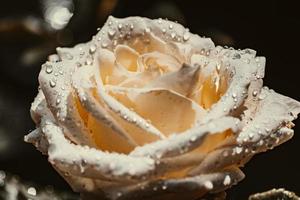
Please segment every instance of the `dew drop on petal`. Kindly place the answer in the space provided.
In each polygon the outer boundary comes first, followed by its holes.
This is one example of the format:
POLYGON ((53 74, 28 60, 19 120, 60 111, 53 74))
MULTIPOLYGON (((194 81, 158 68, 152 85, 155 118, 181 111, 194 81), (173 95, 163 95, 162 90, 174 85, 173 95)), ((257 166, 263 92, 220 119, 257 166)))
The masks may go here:
POLYGON ((145 32, 148 33, 150 33, 151 30, 148 26, 146 29, 145 27, 145 32))
POLYGON ((190 37, 190 33, 189 32, 185 32, 183 36, 183 40, 186 41, 188 41, 190 37))
POLYGON ((258 93, 255 89, 252 93, 253 96, 256 97, 258 93))
POLYGON ((120 31, 123 27, 123 26, 120 22, 120 24, 118 24, 118 28, 120 31))
POLYGON ((101 47, 104 48, 108 47, 108 44, 106 42, 102 42, 101 47))
POLYGON ((158 20, 158 24, 162 24, 162 19, 160 17, 158 20))
POLYGON ((209 190, 213 189, 213 185, 211 181, 205 181, 204 184, 205 188, 209 190))
POLYGON ((224 179, 223 184, 226 186, 230 184, 231 180, 230 176, 228 175, 226 175, 224 179))
POLYGON ((50 80, 49 83, 50 87, 54 88, 56 85, 56 81, 54 80, 50 80))
POLYGON ((97 47, 93 44, 92 46, 91 44, 89 51, 91 54, 95 53, 97 47))
POLYGON ((130 30, 133 30, 134 28, 133 24, 130 25, 130 30))
POLYGON ((116 32, 114 29, 110 29, 108 32, 108 36, 112 38, 112 36, 113 38, 116 32))
POLYGON ((53 72, 53 68, 52 65, 46 64, 46 71, 45 69, 46 73, 51 74, 53 72))
POLYGON ((33 187, 29 187, 27 191, 27 192, 29 195, 36 196, 37 192, 35 188, 33 187))
POLYGON ((190 138, 190 142, 195 142, 197 138, 196 136, 193 136, 190 138))
POLYGON ((173 29, 173 24, 170 24, 169 27, 169 29, 173 29))
POLYGON ((173 40, 176 36, 176 33, 174 32, 171 33, 171 37, 173 40))
POLYGON ((88 65, 92 65, 93 61, 93 60, 91 57, 87 57, 86 61, 84 62, 88 65))
POLYGON ((61 100, 59 97, 56 99, 56 103, 57 105, 60 104, 61 100))
POLYGON ((233 55, 233 59, 240 59, 241 57, 242 56, 238 53, 236 53, 233 55))

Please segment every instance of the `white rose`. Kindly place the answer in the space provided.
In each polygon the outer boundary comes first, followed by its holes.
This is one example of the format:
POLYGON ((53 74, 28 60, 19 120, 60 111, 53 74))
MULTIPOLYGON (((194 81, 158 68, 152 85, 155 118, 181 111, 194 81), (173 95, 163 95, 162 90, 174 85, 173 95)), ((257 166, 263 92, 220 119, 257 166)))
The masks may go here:
POLYGON ((149 198, 168 199, 197 198, 208 193, 220 192, 235 184, 244 177, 239 168, 255 154, 272 148, 290 139, 293 135, 292 122, 300 111, 300 103, 290 98, 281 95, 261 85, 264 74, 265 57, 256 57, 256 52, 250 49, 240 50, 229 49, 214 45, 210 39, 200 37, 191 33, 179 24, 162 19, 152 20, 146 18, 132 17, 121 19, 110 17, 105 25, 90 42, 78 45, 73 48, 57 48, 58 57, 53 56, 42 67, 39 77, 40 89, 31 109, 32 117, 38 127, 24 139, 32 143, 41 151, 49 157, 49 161, 71 186, 76 191, 82 193, 84 197, 105 197, 109 199, 144 199, 149 198))

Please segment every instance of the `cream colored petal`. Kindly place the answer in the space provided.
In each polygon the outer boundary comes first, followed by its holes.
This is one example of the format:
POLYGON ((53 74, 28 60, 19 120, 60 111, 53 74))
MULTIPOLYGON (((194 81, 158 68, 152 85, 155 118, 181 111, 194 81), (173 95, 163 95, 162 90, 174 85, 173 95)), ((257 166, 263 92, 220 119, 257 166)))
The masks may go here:
POLYGON ((95 179, 106 178, 112 180, 129 181, 135 178, 139 178, 152 172, 155 164, 151 158, 136 158, 122 154, 112 153, 106 153, 86 146, 82 146, 73 144, 65 138, 61 128, 47 119, 43 119, 40 126, 43 127, 43 132, 48 142, 48 151, 49 161, 63 172, 67 172, 77 176, 91 177, 95 179))
POLYGON ((159 69, 160 69, 162 73, 177 71, 181 67, 182 63, 175 57, 164 53, 161 53, 157 51, 153 51, 153 52, 142 54, 144 55, 139 56, 138 60, 138 64, 140 69, 143 69, 143 71, 150 71, 150 72, 158 68, 159 69))
POLYGON ((100 76, 104 85, 107 84, 114 85, 118 85, 125 81, 129 79, 134 75, 131 73, 125 68, 119 64, 116 60, 115 54, 112 52, 106 49, 99 49, 96 55, 98 65, 100 72, 100 76))
POLYGON ((122 19, 115 18, 110 16, 105 24, 95 38, 102 38, 99 41, 101 47, 106 48, 112 51, 115 46, 115 43, 120 44, 124 44, 129 46, 134 49, 141 54, 146 52, 157 51, 168 54, 172 55, 176 54, 178 58, 182 56, 183 48, 175 44, 181 43, 194 49, 199 49, 199 53, 201 49, 209 50, 215 47, 213 43, 209 38, 202 38, 197 35, 191 33, 187 30, 180 24, 165 20, 151 20, 146 18, 136 17, 130 17, 122 19))
MULTIPOLYGON (((297 101, 285 96, 279 94, 273 91, 266 88, 263 88, 260 94, 257 94, 253 99, 256 103, 254 116, 252 116, 253 120, 249 120, 249 116, 244 119, 247 120, 246 125, 243 130, 238 136, 237 140, 241 143, 256 142, 270 135, 282 127, 286 127, 291 128, 291 123, 297 116, 300 112, 300 103, 297 101)), ((250 103, 252 97, 250 97, 249 103, 245 105, 251 107, 249 108, 253 109, 250 103)), ((253 113, 249 113, 250 115, 253 113)))
POLYGON ((99 70, 100 69, 96 68, 97 72, 95 75, 95 79, 97 86, 97 93, 101 99, 111 110, 112 111, 128 122, 131 123, 136 126, 149 133, 164 139, 164 135, 157 129, 150 124, 146 122, 143 118, 136 113, 132 111, 128 108, 123 105, 115 99, 106 93, 103 83, 99 76, 96 74, 100 75, 99 70))
POLYGON ((137 72, 138 70, 137 60, 139 56, 139 53, 125 45, 119 45, 115 48, 114 53, 116 58, 116 62, 117 62, 123 66, 126 69, 131 72, 137 72))
POLYGON ((130 155, 135 156, 147 156, 157 158, 176 156, 186 153, 200 146, 204 140, 207 135, 220 133, 226 130, 230 129, 237 130, 237 119, 230 117, 222 117, 224 118, 215 119, 208 123, 198 126, 197 126, 192 129, 186 131, 181 134, 173 135, 163 140, 158 141, 150 144, 145 145, 141 147, 137 147, 135 150, 130 153, 130 155))
POLYGON ((244 178, 244 174, 237 168, 232 168, 219 172, 178 179, 172 179, 148 181, 139 184, 128 186, 118 188, 118 187, 107 190, 105 192, 110 199, 119 200, 123 200, 154 199, 158 199, 163 198, 168 199, 168 194, 170 199, 178 199, 178 200, 189 197, 189 199, 196 199, 208 193, 213 193, 221 191, 226 189, 230 187, 240 181, 244 178))
POLYGON ((167 136, 176 133, 180 133, 195 126, 201 119, 206 114, 205 110, 187 98, 175 92, 164 89, 137 89, 117 87, 106 87, 109 92, 113 96, 118 99, 119 102, 130 108, 141 116, 167 136))
POLYGON ((177 71, 165 74, 158 78, 152 81, 144 87, 149 88, 163 88, 167 90, 171 90, 176 92, 184 96, 190 96, 192 93, 195 87, 197 87, 198 82, 200 74, 200 67, 193 67, 186 64, 183 64, 181 68, 177 71))
POLYGON ((31 103, 30 113, 32 118, 36 124, 39 124, 41 117, 46 116, 52 117, 51 111, 48 109, 45 97, 42 91, 43 90, 39 90, 38 94, 35 98, 32 104, 31 103))
POLYGON ((42 92, 43 91, 48 107, 51 111, 60 124, 66 129, 65 134, 74 142, 78 144, 83 144, 93 146, 95 145, 91 137, 84 133, 87 131, 83 121, 80 117, 80 115, 76 107, 75 93, 74 92, 71 85, 71 78, 73 72, 77 70, 76 60, 71 53, 75 54, 76 50, 60 49, 59 48, 58 52, 62 59, 62 61, 54 63, 52 62, 48 62, 42 66, 42 69, 39 75, 39 81, 42 92))
POLYGON ((221 67, 222 73, 228 74, 228 87, 225 94, 221 97, 219 101, 211 107, 210 111, 203 121, 204 123, 216 118, 226 115, 231 114, 237 108, 242 104, 247 95, 247 89, 250 83, 255 80, 263 78, 264 74, 265 58, 263 57, 257 57, 255 58, 253 54, 241 53, 235 50, 225 49, 219 47, 214 50, 211 54, 214 55, 217 51, 218 57, 224 62, 224 67, 221 67))
POLYGON ((73 86, 77 93, 79 101, 80 101, 78 107, 82 107, 82 112, 85 112, 87 116, 85 116, 85 123, 89 130, 87 134, 91 134, 95 141, 98 147, 102 150, 112 151, 119 152, 128 152, 133 149, 136 144, 130 136, 116 121, 104 107, 102 103, 96 100, 92 93, 95 89, 94 76, 94 70, 93 66, 86 66, 79 69, 74 73, 73 77, 73 86), (113 143, 110 141, 115 141, 113 143))

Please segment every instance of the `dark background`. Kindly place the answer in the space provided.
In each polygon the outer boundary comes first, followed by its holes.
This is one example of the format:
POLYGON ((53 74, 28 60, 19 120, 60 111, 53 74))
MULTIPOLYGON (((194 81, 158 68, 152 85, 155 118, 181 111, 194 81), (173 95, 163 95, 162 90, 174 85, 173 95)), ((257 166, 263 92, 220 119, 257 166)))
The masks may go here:
MULTIPOLYGON (((257 54, 267 57, 266 74, 263 83, 278 92, 294 98, 300 100, 299 82, 300 52, 300 12, 296 2, 288 1, 241 1, 237 2, 223 1, 178 0, 172 1, 154 0, 150 1, 140 0, 73 0, 74 5, 73 9, 74 15, 66 28, 56 31, 48 27, 43 18, 42 1, 34 0, 0 0, 0 169, 19 175, 23 179, 35 182, 42 185, 53 185, 60 190, 70 190, 67 184, 52 168, 47 159, 31 145, 23 142, 23 136, 34 128, 29 113, 30 105, 37 92, 37 78, 40 67, 50 53, 54 53, 55 46, 72 46, 77 43, 88 41, 96 32, 96 28, 102 26, 108 15, 123 17, 136 15, 156 18, 160 17, 178 21, 200 36, 211 37, 216 44, 232 46, 236 48, 251 48, 257 50, 257 54), (30 24, 35 24, 33 30, 30 24)), ((246 199, 249 194, 273 188, 283 187, 300 194, 300 120, 296 120, 295 135, 292 140, 269 152, 255 156, 243 169, 247 177, 240 184, 229 191, 228 199, 235 200, 246 199)))

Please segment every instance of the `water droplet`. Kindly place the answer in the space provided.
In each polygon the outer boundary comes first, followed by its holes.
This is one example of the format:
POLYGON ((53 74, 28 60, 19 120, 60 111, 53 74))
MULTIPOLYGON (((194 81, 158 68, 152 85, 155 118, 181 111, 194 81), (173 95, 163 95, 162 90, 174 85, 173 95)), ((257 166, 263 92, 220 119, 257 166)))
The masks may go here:
POLYGON ((174 32, 171 33, 171 37, 173 40, 176 36, 176 33, 174 32))
POLYGON ((217 71, 220 71, 221 67, 221 63, 217 63, 216 67, 217 71))
POLYGON ((243 150, 243 148, 241 147, 236 147, 235 150, 237 154, 240 154, 243 150))
POLYGON ((229 175, 226 175, 224 179, 223 184, 226 186, 230 184, 231 183, 231 179, 229 175))
POLYGON ((158 24, 162 24, 162 18, 159 18, 158 20, 158 24))
POLYGON ((205 181, 204 184, 205 188, 209 190, 213 189, 213 185, 211 181, 205 181))
POLYGON ((97 47, 95 45, 91 45, 89 49, 89 51, 91 54, 95 53, 97 47))
POLYGON ((246 58, 248 59, 245 59, 245 61, 248 65, 250 63, 250 59, 246 58))
POLYGON ((163 34, 167 33, 166 32, 166 29, 164 27, 162 30, 163 34))
POLYGON ((148 33, 152 32, 151 31, 151 30, 148 26, 146 29, 145 27, 145 32, 148 33))
POLYGON ((114 37, 114 36, 116 33, 117 32, 113 29, 111 29, 108 31, 108 35, 110 38, 114 37))
POLYGON ((33 187, 29 187, 27 191, 27 192, 29 195, 36 196, 37 192, 35 188, 33 187))
POLYGON ((133 30, 134 28, 133 24, 130 25, 130 30, 133 30))
POLYGON ((55 80, 51 80, 49 81, 50 87, 54 88, 56 85, 56 81, 55 80))
POLYGON ((81 67, 83 65, 79 62, 77 62, 75 63, 77 67, 81 67))
POLYGON ((162 190, 166 190, 167 188, 166 184, 165 186, 164 184, 162 187, 162 190))
POLYGON ((190 138, 190 142, 195 142, 197 138, 196 136, 193 136, 190 138))
POLYGON ((105 42, 102 42, 101 47, 103 48, 107 48, 108 46, 109 45, 105 42))
POLYGON ((169 29, 173 29, 173 24, 170 24, 169 27, 169 29))
POLYGON ((86 61, 84 62, 88 65, 92 65, 93 63, 93 59, 91 57, 87 57, 86 61))
POLYGON ((120 31, 123 27, 123 26, 120 22, 120 24, 118 24, 118 28, 120 31))
POLYGON ((232 93, 232 98, 236 98, 237 96, 237 94, 236 93, 232 93))
POLYGON ((241 57, 242 56, 238 53, 236 53, 233 55, 233 59, 240 59, 241 57))
POLYGON ((46 71, 45 69, 46 73, 51 74, 53 72, 53 68, 52 65, 46 64, 46 71))
POLYGON ((252 93, 253 97, 256 97, 258 93, 255 89, 252 93))
POLYGON ((200 54, 204 55, 205 53, 205 49, 201 49, 200 54))
POLYGON ((254 137, 253 133, 250 133, 249 136, 250 140, 251 139, 254 137))
POLYGON ((99 27, 95 30, 100 31, 102 29, 99 27))
POLYGON ((56 99, 56 103, 57 105, 60 104, 61 100, 59 97, 56 99))
POLYGON ((190 33, 189 32, 185 32, 183 36, 183 40, 185 41, 189 40, 190 37, 190 33))

